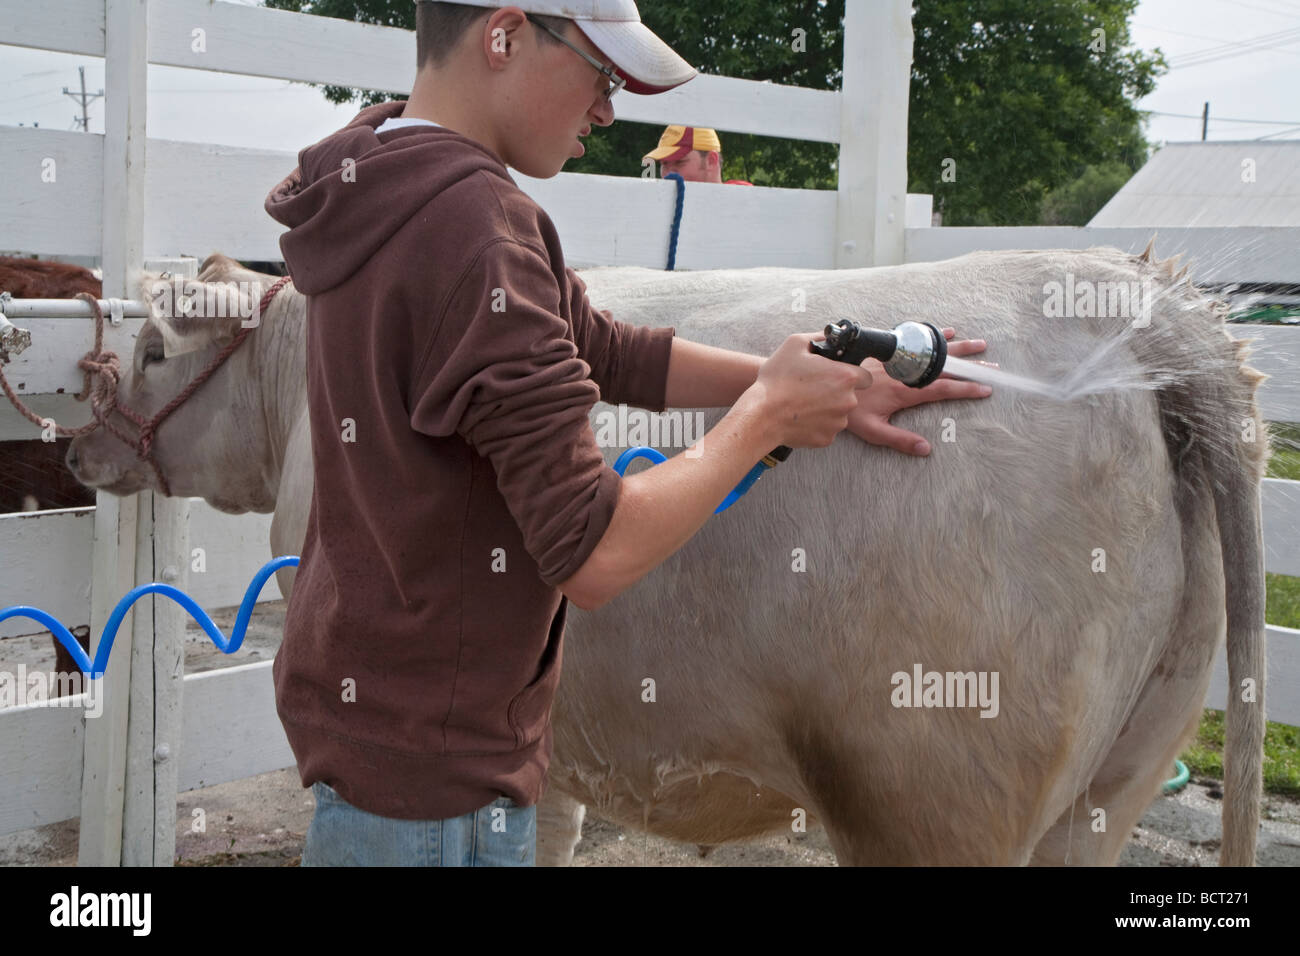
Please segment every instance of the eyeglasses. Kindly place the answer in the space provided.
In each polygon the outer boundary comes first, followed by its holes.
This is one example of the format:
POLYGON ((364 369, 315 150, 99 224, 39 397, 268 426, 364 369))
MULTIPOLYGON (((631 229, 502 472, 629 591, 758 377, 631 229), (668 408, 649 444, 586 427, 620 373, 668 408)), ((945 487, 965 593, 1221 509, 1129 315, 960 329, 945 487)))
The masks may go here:
POLYGON ((616 93, 626 85, 626 79, 616 74, 613 68, 605 66, 530 14, 526 14, 528 20, 579 55, 609 80, 611 85, 601 93, 606 102, 616 93))

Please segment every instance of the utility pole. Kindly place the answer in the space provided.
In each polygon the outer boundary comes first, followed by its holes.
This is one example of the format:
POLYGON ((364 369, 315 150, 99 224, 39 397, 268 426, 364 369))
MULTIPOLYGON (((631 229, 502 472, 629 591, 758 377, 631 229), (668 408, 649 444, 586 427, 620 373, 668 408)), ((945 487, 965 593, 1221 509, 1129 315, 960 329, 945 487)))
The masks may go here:
POLYGON ((82 130, 88 132, 88 116, 87 107, 88 99, 101 97, 105 94, 103 89, 94 94, 87 94, 85 86, 84 67, 80 67, 81 92, 79 96, 71 91, 65 86, 62 92, 75 100, 79 99, 82 107, 82 116, 78 119, 73 117, 82 130))
POLYGON ((1202 133, 1201 140, 1206 141, 1207 137, 1207 133, 1209 110, 1210 103, 1207 100, 1204 105, 1202 120, 1202 133))

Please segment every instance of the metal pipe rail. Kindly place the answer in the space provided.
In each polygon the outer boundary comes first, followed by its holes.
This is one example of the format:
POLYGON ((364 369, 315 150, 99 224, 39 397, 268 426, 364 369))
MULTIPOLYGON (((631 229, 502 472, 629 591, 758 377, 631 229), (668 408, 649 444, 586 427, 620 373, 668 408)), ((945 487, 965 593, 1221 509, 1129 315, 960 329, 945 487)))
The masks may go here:
MULTIPOLYGON (((0 294, 0 353, 10 356, 17 355, 31 345, 31 332, 13 325, 9 319, 38 318, 92 318, 94 313, 89 302, 82 299, 17 299, 6 292, 0 294)), ((133 299, 109 298, 98 300, 99 307, 113 327, 119 327, 125 317, 148 318, 151 314, 149 303, 133 299)))

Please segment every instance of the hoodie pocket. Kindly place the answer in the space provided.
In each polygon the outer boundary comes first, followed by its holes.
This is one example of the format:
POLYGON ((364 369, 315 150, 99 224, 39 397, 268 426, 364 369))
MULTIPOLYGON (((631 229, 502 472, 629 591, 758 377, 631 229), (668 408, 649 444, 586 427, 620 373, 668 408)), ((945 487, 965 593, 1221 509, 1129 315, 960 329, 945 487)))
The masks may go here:
POLYGON ((559 607, 552 621, 545 650, 541 659, 538 676, 510 702, 508 720, 516 736, 516 750, 534 744, 544 733, 550 714, 561 671, 562 641, 567 616, 568 598, 562 597, 559 607))

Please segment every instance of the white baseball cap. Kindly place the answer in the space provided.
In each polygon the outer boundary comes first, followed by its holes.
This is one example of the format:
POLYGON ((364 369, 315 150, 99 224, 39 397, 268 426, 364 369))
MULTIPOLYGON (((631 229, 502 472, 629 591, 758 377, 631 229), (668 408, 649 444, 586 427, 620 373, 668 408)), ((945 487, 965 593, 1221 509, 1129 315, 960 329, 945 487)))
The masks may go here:
POLYGON ((543 0, 458 0, 467 5, 498 8, 514 6, 527 13, 573 19, 583 33, 614 63, 615 71, 625 78, 627 91, 640 94, 660 93, 680 85, 697 76, 697 71, 641 22, 634 0, 569 0, 562 2, 543 0))

